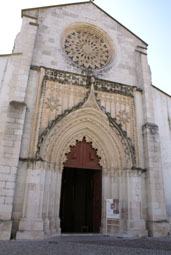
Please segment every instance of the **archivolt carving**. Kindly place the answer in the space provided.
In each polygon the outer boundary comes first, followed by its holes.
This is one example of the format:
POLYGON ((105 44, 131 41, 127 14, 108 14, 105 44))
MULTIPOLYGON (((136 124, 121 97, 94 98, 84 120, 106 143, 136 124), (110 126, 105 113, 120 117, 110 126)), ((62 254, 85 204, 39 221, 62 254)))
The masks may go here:
POLYGON ((69 151, 71 146, 75 145, 76 140, 82 140, 84 136, 87 142, 91 142, 93 147, 93 148, 97 149, 97 155, 101 158, 100 163, 105 170, 129 168, 133 165, 130 153, 129 148, 126 143, 123 147, 124 141, 124 136, 121 140, 116 128, 109 126, 109 122, 107 116, 102 112, 97 109, 89 108, 83 108, 69 114, 53 127, 44 139, 43 143, 40 148, 40 156, 44 159, 50 162, 56 162, 61 170, 62 166, 66 159, 66 155, 69 151), (125 148, 127 149, 127 154, 126 152, 125 148))

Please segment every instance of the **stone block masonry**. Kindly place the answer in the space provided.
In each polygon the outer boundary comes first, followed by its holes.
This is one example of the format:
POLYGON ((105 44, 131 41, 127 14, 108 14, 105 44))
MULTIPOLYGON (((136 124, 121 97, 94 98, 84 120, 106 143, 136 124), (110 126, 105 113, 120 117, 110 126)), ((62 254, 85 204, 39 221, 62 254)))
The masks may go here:
POLYGON ((26 111, 26 104, 18 104, 17 102, 13 102, 8 106, 8 111, 2 145, 0 149, 0 207, 0 239, 10 239, 12 223, 11 219, 15 189, 16 176, 20 150, 20 146, 22 137, 24 120, 26 111), (16 123, 20 120, 22 124, 16 123))
MULTIPOLYGON (((171 178, 170 149, 170 97, 162 96, 160 91, 156 99, 151 81, 151 74, 147 59, 147 44, 98 7, 92 1, 87 2, 23 10, 22 15, 23 20, 21 30, 17 36, 12 54, 0 56, 0 239, 40 239, 50 235, 59 235, 63 230, 63 217, 61 207, 63 180, 63 171, 71 148, 84 141, 92 146, 98 156, 98 163, 102 169, 102 187, 98 186, 97 195, 90 195, 93 207, 102 204, 99 219, 99 229, 101 234, 105 234, 106 222, 105 199, 119 199, 119 225, 111 229, 111 234, 130 237, 157 236, 166 236, 169 230, 167 216, 171 218, 170 182, 171 178), (166 192, 167 208, 165 203, 164 188, 166 192), (165 181, 163 185, 163 172, 165 181)), ((93 158, 87 150, 85 154, 87 162, 92 162, 93 158)), ((95 218, 92 213, 88 213, 92 222, 95 218)), ((89 182, 93 185, 97 182, 96 178, 89 182)), ((74 181, 80 184, 75 175, 74 181)), ((82 216, 78 215, 74 214, 76 219, 82 216)), ((73 159, 79 156, 74 154, 73 159)), ((82 208, 80 203, 77 208, 82 208)), ((84 164, 83 169, 87 169, 84 164)))

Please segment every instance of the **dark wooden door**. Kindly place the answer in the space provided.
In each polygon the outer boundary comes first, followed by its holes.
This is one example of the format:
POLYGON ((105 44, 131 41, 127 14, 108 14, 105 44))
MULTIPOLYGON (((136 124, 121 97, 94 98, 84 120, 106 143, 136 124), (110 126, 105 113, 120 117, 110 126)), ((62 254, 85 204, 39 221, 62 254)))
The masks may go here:
POLYGON ((93 149, 91 143, 88 143, 84 140, 80 142, 77 142, 76 146, 71 147, 71 152, 69 152, 67 156, 67 160, 64 165, 65 167, 85 169, 97 170, 101 170, 101 167, 99 163, 99 157, 98 157, 95 149, 93 149))
POLYGON ((100 231, 101 217, 101 206, 102 178, 102 174, 101 167, 99 163, 99 159, 96 152, 97 151, 92 148, 91 144, 83 140, 82 142, 77 142, 76 146, 71 147, 71 152, 69 152, 67 156, 67 160, 64 165, 64 168, 62 180, 61 201, 60 210, 61 226, 62 232, 93 232, 97 233, 100 231))
POLYGON ((64 168, 63 176, 62 180, 61 203, 60 213, 61 221, 61 226, 62 232, 94 232, 93 223, 93 206, 94 200, 93 191, 94 193, 93 187, 94 175, 93 171, 89 170, 81 169, 68 168, 64 168))

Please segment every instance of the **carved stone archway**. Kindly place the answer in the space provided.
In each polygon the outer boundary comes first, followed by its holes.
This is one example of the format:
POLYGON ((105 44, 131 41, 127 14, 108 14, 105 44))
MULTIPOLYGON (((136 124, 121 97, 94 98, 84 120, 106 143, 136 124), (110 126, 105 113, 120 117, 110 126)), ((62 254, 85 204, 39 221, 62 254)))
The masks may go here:
POLYGON ((123 146, 117 133, 115 133, 114 128, 110 127, 108 121, 107 116, 100 112, 95 109, 80 109, 75 112, 69 115, 64 119, 59 122, 48 135, 41 148, 40 153, 40 157, 44 159, 45 161, 53 163, 57 165, 60 172, 63 168, 63 164, 66 160, 66 155, 70 150, 70 146, 74 146, 76 143, 76 141, 81 141, 85 137, 86 142, 91 142, 94 149, 97 149, 98 156, 101 158, 100 163, 102 166, 104 171, 110 171, 113 169, 118 169, 131 168, 132 164, 131 157, 125 154, 123 146))
MULTIPOLYGON (((100 159, 99 163, 102 167, 102 199, 103 201, 108 197, 113 195, 109 195, 109 187, 108 183, 114 175, 132 167, 132 162, 131 155, 126 154, 121 140, 115 128, 109 125, 108 117, 101 110, 91 107, 86 106, 68 115, 58 123, 56 125, 49 133, 45 139, 40 149, 40 157, 49 162, 53 163, 55 171, 54 175, 58 176, 53 178, 57 180, 57 184, 52 184, 51 189, 56 190, 56 200, 60 201, 61 182, 62 176, 63 166, 67 159, 66 155, 70 152, 72 146, 76 145, 77 141, 82 141, 84 137, 86 142, 91 143, 93 148, 97 151, 97 154, 100 159)), ((59 202, 55 205, 56 209, 56 225, 60 233, 59 206, 59 202)), ((105 208, 103 202, 102 209, 102 216, 101 223, 102 227, 101 231, 104 232, 105 218, 105 208)), ((116 192, 119 197, 119 181, 116 186, 117 191, 116 192)), ((46 175, 49 175, 48 170, 46 175)))
MULTIPOLYGON (((30 177, 34 169, 33 175, 37 174, 36 178, 40 178, 38 188, 40 192, 34 193, 40 204, 35 204, 37 217, 41 219, 38 223, 42 226, 41 235, 45 235, 57 233, 61 233, 59 213, 61 186, 62 173, 67 153, 69 153, 72 146, 76 145, 77 141, 82 141, 84 137, 86 142, 91 143, 92 147, 97 151, 97 154, 100 159, 99 163, 102 167, 102 205, 101 232, 105 234, 105 199, 112 197, 121 200, 122 222, 122 229, 128 229, 128 219, 131 215, 129 210, 132 206, 131 201, 135 184, 141 182, 140 176, 136 173, 134 179, 132 174, 133 159, 128 138, 119 125, 114 120, 110 121, 110 117, 104 112, 97 103, 95 97, 94 90, 91 89, 88 99, 79 109, 70 112, 58 121, 54 121, 52 126, 48 128, 44 137, 42 136, 39 144, 38 159, 43 161, 38 164, 32 165, 32 168, 28 170, 28 183, 25 196, 24 217, 20 222, 20 229, 23 230, 23 225, 26 230, 28 226, 26 219, 30 222, 30 217, 35 223, 35 211, 31 210, 32 202, 32 185, 30 185, 30 177)), ((139 194, 136 210, 136 222, 131 219, 130 227, 136 225, 140 230, 144 229, 144 221, 142 221, 142 226, 139 225, 141 221, 141 198, 139 194)))

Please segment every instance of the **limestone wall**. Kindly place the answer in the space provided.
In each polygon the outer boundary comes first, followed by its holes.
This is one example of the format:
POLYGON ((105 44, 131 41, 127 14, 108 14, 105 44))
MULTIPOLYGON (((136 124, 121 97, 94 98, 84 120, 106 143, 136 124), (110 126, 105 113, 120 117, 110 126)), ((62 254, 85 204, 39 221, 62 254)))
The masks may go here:
POLYGON ((28 11, 23 12, 23 14, 30 15, 36 17, 38 16, 38 22, 39 26, 35 46, 33 60, 32 64, 35 65, 42 66, 76 73, 80 73, 80 69, 74 66, 68 59, 62 49, 61 40, 62 40, 63 32, 72 24, 79 22, 88 23, 97 26, 107 33, 112 40, 114 47, 114 61, 102 71, 96 71, 95 75, 103 79, 114 81, 131 85, 137 85, 138 81, 136 68, 137 64, 135 60, 137 52, 137 46, 147 47, 144 43, 124 28, 118 23, 97 8, 93 4, 89 3, 88 4, 74 5, 69 5, 67 6, 41 9, 38 11, 28 11))
POLYGON ((1 85, 4 75, 6 64, 7 64, 8 56, 0 56, 0 91, 1 89, 1 85))
MULTIPOLYGON (((11 235, 12 219, 12 215, 15 192, 16 184, 16 180, 22 139, 26 110, 25 96, 27 89, 27 84, 32 56, 37 26, 29 22, 31 21, 27 18, 24 19, 21 31, 21 38, 19 35, 13 54, 10 55, 8 61, 1 84, 0 103, 1 114, 0 129, 0 200, 0 239, 9 239, 11 235)), ((1 69, 4 69, 4 64, 1 69)))
POLYGON ((155 117, 155 121, 158 126, 159 126, 160 142, 161 146, 162 166, 164 181, 165 196, 166 200, 167 212, 168 217, 171 219, 171 184, 170 186, 171 180, 171 97, 153 87, 153 100, 155 117))
MULTIPOLYGON (((170 157, 171 145, 171 107, 170 98, 150 86, 151 79, 145 51, 147 45, 114 20, 91 3, 23 11, 23 22, 21 30, 16 39, 13 54, 9 57, 7 66, 7 58, 0 59, 0 111, 1 115, 0 130, 0 233, 0 239, 10 239, 12 220, 14 220, 13 234, 15 235, 21 218, 20 224, 21 238, 23 229, 30 231, 39 226, 41 231, 41 238, 43 234, 43 224, 47 223, 42 221, 42 208, 46 218, 49 209, 42 207, 43 200, 43 190, 46 190, 45 176, 48 175, 47 167, 33 161, 41 158, 35 157, 39 145, 44 142, 42 133, 51 127, 50 123, 56 120, 59 115, 61 119, 66 110, 70 111, 73 107, 77 111, 80 103, 85 100, 87 91, 90 91, 90 82, 94 83, 96 98, 101 101, 97 107, 99 111, 103 113, 107 122, 106 127, 110 126, 108 120, 112 119, 126 140, 129 136, 129 149, 133 145, 132 150, 128 153, 122 142, 124 154, 122 161, 126 160, 125 154, 130 157, 130 153, 135 154, 137 161, 132 160, 132 165, 129 165, 130 170, 126 174, 131 180, 124 178, 122 188, 118 186, 116 191, 117 195, 124 193, 125 201, 125 219, 128 223, 128 227, 134 231, 137 227, 144 231, 145 227, 144 219, 152 220, 156 217, 147 218, 147 207, 152 207, 152 217, 156 205, 162 205, 161 215, 166 208, 162 198, 162 181, 153 179, 153 175, 139 174, 138 170, 145 168, 151 173, 156 173, 155 163, 151 156, 157 156, 160 164, 160 147, 157 139, 156 151, 153 130, 159 126, 162 158, 162 167, 163 171, 168 214, 171 218, 170 186, 171 176, 171 161, 170 157), (89 81, 85 73, 71 62, 62 49, 62 42, 63 32, 72 24, 77 23, 88 23, 100 28, 107 33, 112 40, 114 51, 114 60, 102 70, 93 71, 94 80, 89 81), (148 191, 152 195, 147 205, 146 182, 147 178, 150 182, 148 191), (144 130, 145 143, 143 143, 142 125, 146 124, 144 130), (115 82, 140 87, 140 89, 122 85, 115 82), (35 212, 37 212, 37 225, 34 225, 35 212), (161 195, 161 200, 156 194, 156 189, 161 195), (146 163, 143 155, 147 150, 146 157, 146 163), (33 203, 32 199, 34 196, 38 198, 33 203), (137 173, 132 174, 132 166, 137 173), (151 98, 151 88, 153 92, 153 98, 151 98), (151 189, 151 179, 154 184, 151 189), (37 203, 40 199, 40 209, 37 203), (114 81, 108 83, 104 80, 114 81), (137 223, 133 223, 134 217, 137 223)), ((103 119, 98 127, 90 131, 94 134, 100 132, 103 126, 103 119)), ((60 121, 60 140, 64 140, 62 125, 60 121)), ((72 143, 80 134, 80 128, 74 133, 72 143)), ((56 190, 59 197, 59 190, 52 177, 53 185, 52 189, 56 190)), ((112 177, 110 195, 117 179, 112 177)), ((58 233, 60 228, 60 223, 56 213, 54 216, 58 226, 58 233)), ((164 216, 157 215, 155 220, 165 220, 164 216)), ((89 125, 90 118, 87 114, 85 125, 89 125)), ((53 155, 56 159, 56 151, 61 152, 57 145, 53 155)), ((98 122, 95 113, 92 123, 98 122)), ((109 154, 113 155, 115 150, 111 149, 109 154)), ((108 141, 104 139, 103 148, 108 141)), ((54 203, 58 203, 57 207, 59 210, 59 199, 54 203)), ((83 138, 87 129, 80 136, 83 138)), ((70 126, 66 126, 66 130, 70 130, 70 126)), ((70 133, 67 143, 69 147, 70 133)), ((113 161, 112 155, 108 163, 113 161)), ((112 135, 111 129, 107 134, 112 135)), ((112 170, 106 167, 105 171, 112 170)), ((52 160, 50 155, 48 163, 52 160)), ((108 180, 106 187, 110 185, 108 180)), ((80 124, 82 115, 80 114, 80 124)), ((61 177, 60 172, 59 183, 61 177)))

